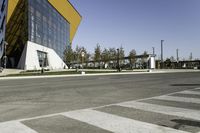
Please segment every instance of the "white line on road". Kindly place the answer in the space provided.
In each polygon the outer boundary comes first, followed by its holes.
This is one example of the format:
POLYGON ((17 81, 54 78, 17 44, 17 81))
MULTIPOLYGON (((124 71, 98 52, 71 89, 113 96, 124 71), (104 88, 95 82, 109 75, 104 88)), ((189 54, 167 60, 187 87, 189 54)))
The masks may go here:
MULTIPOLYGON (((21 122, 29 120, 33 120, 43 118, 51 117, 59 115, 63 115, 61 114, 66 113, 68 112, 64 112, 62 113, 58 113, 46 115, 39 116, 28 118, 21 119, 10 121, 0 123, 0 131, 1 131, 0 133, 13 133, 13 132, 3 132, 3 130, 2 130, 4 126, 2 125, 8 124, 6 125, 11 127, 11 128, 5 129, 4 130, 4 131, 8 131, 8 129, 15 129, 14 128, 14 127, 12 128, 12 125, 12 124, 17 125, 23 129, 24 127, 26 130, 26 126, 20 123, 21 122)), ((187 112, 186 116, 191 115, 199 119, 200 119, 199 115, 200 115, 199 111, 197 112, 198 114, 198 116, 194 116, 193 111, 193 110, 180 109, 184 112, 182 113, 180 113, 182 114, 178 116, 182 116, 183 114, 183 118, 185 116, 184 111, 186 110, 188 113, 187 112)), ((101 106, 88 108, 90 109, 94 109, 106 107, 114 105, 125 106, 125 103, 129 103, 129 101, 127 102, 120 103, 114 104, 105 105, 101 106)), ((137 102, 147 100, 153 99, 161 96, 154 96, 156 97, 152 97, 141 99, 135 100, 136 103, 137 102)), ((163 96, 176 94, 181 92, 175 92, 171 93, 164 95, 163 96)), ((176 114, 179 113, 172 110, 172 112, 168 113, 172 115, 174 114, 175 112, 176 114)), ((27 132, 30 133, 38 133, 30 129, 31 132, 27 132)), ((200 89, 200 88, 197 88, 193 89, 188 89, 191 90, 195 90, 200 89)), ((148 107, 143 107, 146 109, 148 109, 148 107)), ((19 132, 15 132, 14 133, 18 133, 19 132)), ((166 112, 168 111, 163 110, 166 112)), ((134 102, 134 101, 130 101, 133 102, 134 102)), ((195 113, 196 115, 196 110, 195 113)), ((154 110, 153 112, 155 112, 154 110)), ((21 131, 20 133, 22 133, 21 131)))
POLYGON ((196 98, 187 98, 183 97, 169 96, 165 95, 167 96, 161 96, 153 98, 153 99, 160 100, 171 101, 178 102, 193 103, 200 104, 200 99, 196 98))
POLYGON ((183 91, 178 93, 183 94, 187 94, 196 95, 200 95, 200 92, 196 91, 183 91))
POLYGON ((132 101, 130 102, 126 102, 118 104, 116 104, 116 105, 124 107, 133 108, 142 110, 147 111, 158 113, 169 115, 183 117, 183 118, 187 118, 196 120, 200 120, 200 111, 196 110, 187 109, 181 108, 172 107, 168 106, 158 105, 146 103, 132 101))
POLYGON ((77 120, 84 122, 89 124, 112 132, 119 133, 188 133, 188 132, 177 130, 170 128, 160 126, 144 122, 138 121, 131 119, 118 116, 106 113, 93 110, 85 109, 87 110, 83 110, 68 112, 63 114, 64 116, 77 120))
POLYGON ((12 121, 14 122, 9 122, 1 123, 0 126, 0 133, 37 133, 37 132, 28 127, 21 123, 16 121, 12 121))

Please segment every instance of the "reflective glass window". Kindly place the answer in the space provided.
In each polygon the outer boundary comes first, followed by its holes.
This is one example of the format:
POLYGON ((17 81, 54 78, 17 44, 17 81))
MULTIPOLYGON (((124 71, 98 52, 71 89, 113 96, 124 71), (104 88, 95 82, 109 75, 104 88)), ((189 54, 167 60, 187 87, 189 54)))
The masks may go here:
POLYGON ((63 16, 59 14, 55 8, 47 1, 49 0, 29 0, 28 8, 29 8, 28 12, 29 18, 28 16, 29 30, 29 41, 54 49, 61 58, 63 58, 63 54, 66 47, 70 45, 70 41, 69 37, 70 33, 70 27, 68 22, 63 16))

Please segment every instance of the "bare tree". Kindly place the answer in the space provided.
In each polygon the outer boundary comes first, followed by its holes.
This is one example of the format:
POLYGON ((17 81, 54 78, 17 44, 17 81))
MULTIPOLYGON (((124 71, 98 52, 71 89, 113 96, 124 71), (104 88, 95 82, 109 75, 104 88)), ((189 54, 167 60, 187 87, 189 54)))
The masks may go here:
POLYGON ((133 64, 136 63, 136 51, 137 50, 133 49, 129 52, 129 60, 131 68, 133 68, 133 64))
POLYGON ((171 56, 170 58, 171 62, 175 62, 176 61, 174 57, 175 56, 171 56))
POLYGON ((81 62, 81 47, 77 45, 74 52, 76 62, 79 63, 81 62))
POLYGON ((124 63, 125 52, 123 47, 121 46, 119 49, 119 58, 120 64, 124 63))
POLYGON ((147 68, 147 55, 148 55, 147 51, 144 51, 143 56, 141 60, 141 61, 143 68, 147 68))
POLYGON ((117 59, 117 52, 115 48, 109 48, 109 57, 112 61, 113 60, 117 59))
POLYGON ((110 57, 109 50, 106 48, 105 48, 102 53, 102 57, 101 57, 103 62, 105 63, 103 64, 109 63, 110 59, 109 55, 110 57))
POLYGON ((171 68, 171 61, 168 57, 165 62, 165 64, 168 69, 171 68))
POLYGON ((88 61, 89 58, 87 57, 89 57, 88 54, 88 53, 85 47, 81 46, 83 47, 80 46, 76 46, 76 48, 74 52, 76 62, 79 63, 81 63, 83 60, 83 62, 88 61), (84 52, 84 57, 82 57, 82 52, 84 52))
POLYGON ((67 66, 70 68, 71 65, 74 60, 74 53, 72 48, 70 47, 72 46, 70 46, 66 48, 64 52, 64 60, 67 66))
POLYGON ((117 50, 114 48, 109 48, 109 60, 112 61, 112 67, 115 68, 117 67, 117 50))
POLYGON ((100 66, 101 54, 102 54, 100 45, 98 43, 95 48, 95 49, 94 53, 95 51, 94 56, 94 62, 98 62, 99 64, 99 68, 100 66))

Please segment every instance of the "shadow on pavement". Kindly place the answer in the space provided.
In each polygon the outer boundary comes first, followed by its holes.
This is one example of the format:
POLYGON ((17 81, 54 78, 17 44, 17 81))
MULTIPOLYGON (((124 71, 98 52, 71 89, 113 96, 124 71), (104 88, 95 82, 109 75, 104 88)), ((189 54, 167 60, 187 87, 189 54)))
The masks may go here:
POLYGON ((200 122, 191 120, 175 119, 170 121, 174 122, 178 124, 176 125, 172 128, 178 129, 182 126, 186 125, 187 126, 200 127, 200 122))
POLYGON ((200 84, 171 84, 171 86, 200 86, 200 84))

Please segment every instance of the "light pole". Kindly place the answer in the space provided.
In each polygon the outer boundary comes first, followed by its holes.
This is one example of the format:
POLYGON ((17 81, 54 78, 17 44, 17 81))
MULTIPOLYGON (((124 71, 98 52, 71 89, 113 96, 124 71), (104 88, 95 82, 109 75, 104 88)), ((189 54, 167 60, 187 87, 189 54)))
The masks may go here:
POLYGON ((119 57, 119 47, 117 50, 117 68, 118 72, 120 72, 120 68, 119 57))
POLYGON ((164 40, 161 40, 161 69, 163 69, 163 44, 164 40))
POLYGON ((81 53, 81 58, 82 62, 81 60, 82 64, 82 74, 84 74, 83 69, 83 61, 85 54, 85 52, 83 50, 81 53))
POLYGON ((176 49, 177 60, 177 64, 179 61, 179 49, 176 49))
POLYGON ((155 54, 155 47, 152 47, 153 53, 154 56, 155 54))
POLYGON ((6 67, 7 63, 7 56, 6 51, 8 43, 5 41, 4 42, 4 55, 5 53, 4 58, 4 69, 6 69, 7 65, 6 67))

